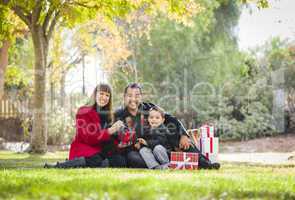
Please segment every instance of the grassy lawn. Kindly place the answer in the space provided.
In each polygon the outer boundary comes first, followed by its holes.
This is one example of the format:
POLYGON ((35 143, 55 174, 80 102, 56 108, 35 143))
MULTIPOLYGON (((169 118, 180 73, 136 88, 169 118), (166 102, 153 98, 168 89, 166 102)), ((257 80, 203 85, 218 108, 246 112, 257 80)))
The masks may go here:
POLYGON ((43 169, 42 166, 45 161, 54 162, 57 160, 62 160, 66 157, 67 153, 63 152, 41 156, 33 156, 26 154, 19 154, 8 152, 0 151, 0 199, 137 199, 213 199, 295 199, 295 168, 286 166, 258 166, 223 164, 221 169, 217 171, 200 170, 196 171, 176 171, 172 170, 160 171, 133 169, 71 169, 67 170, 61 169, 43 169))

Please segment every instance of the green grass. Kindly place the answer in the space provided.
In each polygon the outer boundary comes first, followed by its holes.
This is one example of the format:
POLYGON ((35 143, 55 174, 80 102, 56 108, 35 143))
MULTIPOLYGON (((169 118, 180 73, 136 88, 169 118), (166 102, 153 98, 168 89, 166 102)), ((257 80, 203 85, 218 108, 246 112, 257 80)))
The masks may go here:
POLYGON ((224 164, 219 171, 200 170, 196 171, 179 171, 171 170, 163 171, 132 169, 43 169, 41 168, 45 161, 55 162, 57 160, 62 160, 66 157, 67 153, 48 154, 43 156, 31 156, 27 154, 18 154, 0 151, 0 199, 134 199, 138 200, 145 199, 232 199, 295 199, 295 168, 286 166, 257 166, 224 164))

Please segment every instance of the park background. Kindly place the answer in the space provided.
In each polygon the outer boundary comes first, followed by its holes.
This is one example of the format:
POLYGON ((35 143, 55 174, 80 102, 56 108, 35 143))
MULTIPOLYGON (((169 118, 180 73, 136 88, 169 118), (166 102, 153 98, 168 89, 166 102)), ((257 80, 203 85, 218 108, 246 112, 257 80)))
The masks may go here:
POLYGON ((285 199, 294 198, 294 176, 290 172, 294 172, 295 130, 295 41, 294 0, 261 0, 257 1, 221 0, 151 1, 144 0, 116 1, 49 1, 45 0, 33 1, 14 1, 2 0, 0 4, 0 21, 0 147, 5 150, 0 152, 1 182, 1 197, 8 198, 15 192, 17 198, 40 198, 45 183, 55 183, 44 193, 46 198, 84 198, 83 194, 91 199, 112 197, 116 199, 132 198, 123 184, 134 186, 132 180, 137 180, 143 185, 134 199, 144 196, 145 192, 153 198, 179 198, 185 192, 189 192, 188 199, 193 197, 222 198, 268 198, 285 199), (164 172, 120 171, 105 170, 102 174, 88 170, 66 171, 62 177, 58 171, 50 171, 52 176, 48 177, 43 173, 50 173, 40 169, 45 160, 55 161, 66 158, 69 145, 75 133, 74 122, 77 109, 88 101, 89 96, 95 86, 102 81, 112 85, 114 93, 114 107, 122 106, 123 89, 129 82, 138 82, 143 86, 144 99, 159 105, 182 121, 187 128, 196 128, 207 122, 216 126, 216 134, 220 139, 221 160, 224 167, 218 172, 202 172, 189 178, 192 172, 174 172, 171 176, 164 172), (67 186, 68 182, 79 179, 81 175, 85 176, 82 182, 67 186), (173 183, 181 177, 185 179, 173 190, 173 183), (143 190, 152 183, 159 184, 159 191, 154 190, 156 186, 143 190), (112 181, 106 185, 100 180, 110 176, 112 181), (100 190, 96 194, 95 187, 107 188, 107 194, 100 190), (160 181, 165 178, 169 180, 167 186, 160 181), (80 188, 80 184, 86 187, 75 193, 75 188, 80 188), (23 188, 26 184, 32 185, 28 191, 23 188), (58 183, 57 179, 66 179, 65 183, 58 183), (123 176, 122 180, 118 183, 117 176, 123 176), (21 171, 32 167, 33 171, 21 171), (233 178, 229 178, 226 174, 233 174, 233 178), (235 166, 236 161, 243 166, 235 166))

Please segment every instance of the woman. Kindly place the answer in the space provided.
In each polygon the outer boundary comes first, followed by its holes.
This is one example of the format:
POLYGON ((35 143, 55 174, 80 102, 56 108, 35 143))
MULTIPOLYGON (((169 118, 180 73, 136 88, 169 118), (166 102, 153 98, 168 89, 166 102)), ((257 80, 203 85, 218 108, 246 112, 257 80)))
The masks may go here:
POLYGON ((55 165, 51 165, 45 164, 44 168, 62 168, 85 167, 125 167, 126 163, 124 158, 116 152, 116 147, 118 143, 112 135, 124 127, 123 122, 119 120, 110 126, 113 122, 112 101, 112 94, 110 86, 106 84, 99 84, 94 90, 91 98, 91 102, 85 106, 82 106, 78 111, 76 118, 76 135, 70 147, 69 160, 63 162, 59 162, 55 165))

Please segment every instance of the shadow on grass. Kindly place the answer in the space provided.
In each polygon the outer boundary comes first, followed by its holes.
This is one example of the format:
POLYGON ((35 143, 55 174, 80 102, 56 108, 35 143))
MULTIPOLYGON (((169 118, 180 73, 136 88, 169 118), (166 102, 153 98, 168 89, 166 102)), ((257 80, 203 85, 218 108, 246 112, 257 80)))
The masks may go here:
POLYGON ((61 159, 45 159, 26 158, 22 159, 0 159, 0 169, 8 169, 25 168, 41 168, 44 166, 45 162, 50 163, 56 163, 57 161, 61 161, 61 159))
POLYGON ((233 194, 229 196, 236 198, 240 199, 238 198, 244 199, 242 198, 253 199, 257 198, 266 199, 282 199, 295 200, 295 193, 287 192, 282 191, 278 193, 278 192, 260 191, 248 191, 242 192, 244 191, 240 191, 233 194))
POLYGON ((51 158, 44 155, 33 154, 17 153, 10 153, 8 154, 1 154, 0 157, 0 169, 15 169, 22 168, 20 169, 27 168, 41 168, 44 166, 45 162, 50 163, 54 163, 58 161, 62 161, 66 159, 61 156, 59 157, 53 157, 51 158))

